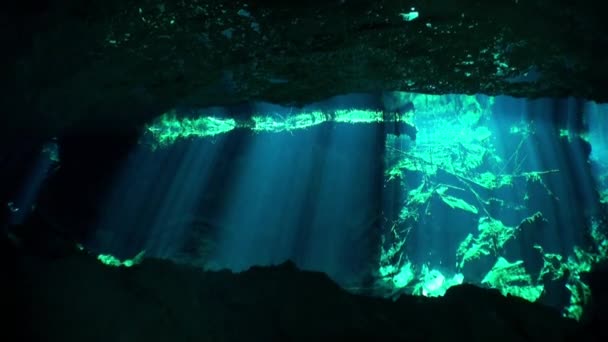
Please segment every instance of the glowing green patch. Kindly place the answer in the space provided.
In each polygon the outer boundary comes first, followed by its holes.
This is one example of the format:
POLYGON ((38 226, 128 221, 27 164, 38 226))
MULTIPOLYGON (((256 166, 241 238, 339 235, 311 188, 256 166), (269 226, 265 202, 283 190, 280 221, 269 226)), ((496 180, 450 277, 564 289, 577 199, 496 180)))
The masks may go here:
POLYGON ((144 257, 145 251, 141 251, 141 252, 137 254, 134 258, 122 261, 114 256, 109 254, 100 254, 96 257, 101 263, 107 266, 116 267, 124 266, 125 267, 131 267, 137 264, 141 263, 144 257))
POLYGON ((414 156, 410 156, 403 159, 399 160, 399 162, 388 169, 387 174, 390 180, 398 177, 402 177, 404 170, 419 172, 429 175, 435 175, 438 169, 440 169, 436 165, 414 156))
POLYGON ((386 265, 385 265, 379 268, 379 273, 382 278, 388 277, 396 273, 396 268, 394 265, 390 264, 386 265))
POLYGON ((418 18, 419 16, 419 12, 415 11, 410 11, 412 12, 405 13, 401 13, 399 14, 405 22, 406 21, 412 21, 418 18))
POLYGON ((608 237, 605 232, 608 227, 602 227, 600 221, 596 219, 591 219, 591 225, 590 234, 595 245, 597 250, 596 258, 595 262, 600 262, 608 258, 608 237))
POLYGON ((584 312, 584 308, 587 304, 591 298, 591 289, 584 283, 578 280, 578 282, 566 284, 566 288, 570 291, 571 295, 569 305, 567 305, 565 309, 564 316, 577 320, 581 319, 584 312))
POLYGON ((536 301, 541 295, 543 290, 543 286, 534 283, 531 277, 527 274, 525 269, 521 260, 511 263, 501 256, 490 271, 485 276, 481 283, 486 284, 491 287, 500 290, 503 295, 512 295, 523 298, 532 302, 536 301))
POLYGON ((603 228, 598 220, 592 219, 590 226, 590 235, 595 246, 593 251, 584 250, 575 245, 572 254, 565 258, 561 255, 553 253, 545 253, 540 245, 535 246, 539 251, 543 257, 544 263, 539 276, 539 281, 546 276, 550 276, 554 280, 561 278, 565 275, 567 270, 569 275, 566 287, 571 292, 569 305, 565 309, 565 316, 579 320, 583 313, 583 309, 590 299, 591 294, 588 285, 581 280, 581 273, 590 271, 594 265, 608 259, 608 238, 602 230, 603 228))
POLYGON ((416 285, 413 292, 414 295, 421 295, 427 297, 436 297, 443 296, 450 287, 457 285, 462 284, 464 277, 461 273, 457 274, 450 278, 446 278, 441 272, 435 269, 429 269, 427 265, 423 265, 419 281, 416 285))
MULTIPOLYGON (((474 97, 421 95, 402 93, 392 107, 409 104, 414 108, 412 121, 417 130, 416 140, 403 136, 386 136, 386 179, 401 182, 406 195, 399 216, 391 218, 397 224, 383 235, 383 242, 391 242, 384 248, 394 247, 393 253, 407 258, 405 245, 395 232, 404 235, 416 226, 421 217, 432 217, 435 209, 429 199, 435 195, 453 209, 466 211, 474 215, 479 215, 478 232, 468 235, 459 245, 457 251, 457 269, 461 270, 467 262, 485 256, 492 256, 497 262, 484 279, 484 284, 499 289, 503 294, 521 297, 530 301, 536 301, 543 292, 542 284, 547 278, 557 280, 569 274, 567 289, 571 292, 571 303, 566 310, 568 317, 580 317, 587 295, 586 284, 581 282, 581 275, 608 255, 608 238, 597 222, 590 231, 596 246, 583 249, 576 246, 569 255, 543 252, 541 246, 536 246, 543 256, 544 264, 538 277, 534 279, 527 273, 522 261, 508 262, 504 257, 504 246, 515 238, 519 232, 545 219, 540 212, 523 219, 517 227, 511 227, 492 216, 497 205, 514 213, 527 212, 530 198, 526 189, 531 182, 542 186, 550 198, 555 198, 547 178, 561 170, 523 170, 528 153, 525 148, 530 136, 535 134, 535 123, 523 121, 507 129, 520 144, 508 148, 513 150, 510 156, 499 155, 494 136, 488 122, 492 114, 489 109, 493 102, 474 97), (518 191, 490 191, 506 187, 516 187, 518 191), (419 183, 412 186, 411 178, 420 177, 419 183), (504 193, 517 193, 513 198, 503 197, 504 193)), ((415 295, 429 294, 446 282, 446 277, 439 272, 422 266, 421 272, 416 274, 415 295)), ((597 183, 600 202, 608 203, 608 191, 604 185, 608 183, 608 176, 600 176, 597 183)), ((390 259, 381 266, 394 264, 393 272, 398 274, 401 263, 390 259)), ((496 64, 502 73, 507 66, 496 53, 496 64)), ((563 129, 559 134, 570 139, 573 133, 563 129)), ((576 137, 585 138, 577 133, 576 137)))
POLYGON ((171 111, 162 116, 152 124, 148 126, 147 130, 160 145, 170 144, 179 139, 196 137, 201 138, 210 137, 221 134, 227 133, 237 128, 249 129, 255 132, 263 132, 276 133, 304 129, 328 122, 359 124, 366 124, 385 122, 399 122, 411 124, 411 113, 388 113, 379 111, 356 109, 345 109, 332 112, 313 111, 284 116, 278 115, 255 115, 248 121, 237 122, 231 118, 221 118, 203 115, 196 118, 177 118, 176 111, 171 111))
POLYGON ((402 176, 402 171, 408 171, 421 172, 429 176, 434 175, 440 170, 459 177, 469 178, 474 171, 483 164, 485 158, 489 157, 495 160, 499 160, 494 151, 492 133, 489 128, 483 125, 484 119, 490 115, 489 105, 494 101, 490 97, 487 104, 481 104, 475 96, 441 96, 405 93, 400 95, 403 103, 412 103, 415 109, 411 121, 418 131, 414 142, 406 143, 409 137, 400 137, 393 139, 387 139, 387 175, 391 179, 402 176), (402 146, 408 146, 405 150, 402 146))
POLYGON ((254 123, 253 131, 258 131, 279 131, 278 132, 286 130, 287 126, 284 121, 279 121, 267 116, 254 116, 252 119, 254 123))
POLYGON ((608 204, 608 190, 603 190, 605 191, 600 192, 600 203, 604 204, 608 204))
POLYGON ((501 188, 505 186, 513 186, 513 175, 496 175, 490 172, 485 172, 475 176, 470 180, 474 183, 487 189, 497 189, 501 188))
POLYGON ((543 176, 554 173, 558 173, 560 170, 548 170, 546 171, 537 171, 525 172, 517 174, 495 174, 490 172, 486 172, 474 175, 469 178, 463 176, 462 178, 486 189, 498 189, 507 186, 513 186, 514 180, 523 178, 526 182, 537 182, 544 186, 548 193, 551 193, 543 180, 543 176))
POLYGON ((544 286, 539 284, 540 285, 517 285, 509 286, 501 290, 502 295, 510 295, 522 298, 531 302, 535 302, 542 294, 544 290, 544 286))
POLYGON ((350 123, 354 124, 361 123, 378 123, 384 121, 384 113, 380 111, 361 110, 353 109, 351 110, 339 110, 334 113, 334 121, 341 123, 350 123))
POLYGON ((406 262, 401 268, 398 273, 393 276, 392 280, 395 287, 396 288, 402 288, 408 285, 415 277, 411 262, 406 262))
POLYGON ((461 242, 457 250, 457 257, 461 260, 457 266, 461 269, 469 261, 474 260, 482 256, 491 255, 498 255, 498 253, 503 247, 506 242, 515 237, 516 232, 516 228, 506 226, 499 220, 493 219, 489 217, 482 217, 479 221, 478 228, 479 234, 475 238, 471 233, 461 242))
POLYGON ((100 254, 96 257, 100 262, 107 266, 112 266, 117 267, 122 265, 122 261, 115 257, 111 255, 107 254, 100 254))
MULTIPOLYGON (((379 273, 381 278, 386 281, 392 281, 394 286, 395 284, 394 279, 398 273, 403 273, 397 283, 403 283, 404 279, 403 277, 407 274, 408 270, 413 272, 411 263, 408 261, 400 267, 402 255, 400 251, 406 241, 406 237, 400 238, 395 232, 395 243, 388 249, 382 248, 380 255, 379 265, 379 273), (396 259, 395 263, 390 262, 396 259)), ((382 240, 382 246, 385 242, 385 238, 383 235, 382 240)))
POLYGON ((492 134, 488 127, 483 126, 477 128, 473 131, 474 133, 472 137, 473 139, 479 141, 477 142, 482 142, 488 139, 492 136, 492 134))
POLYGON ((519 124, 511 126, 509 132, 511 134, 522 135, 520 136, 526 137, 534 133, 531 123, 521 121, 519 124))
POLYGON ((147 127, 147 131, 152 134, 156 141, 162 145, 169 144, 174 142, 179 139, 195 137, 209 137, 229 132, 237 127, 236 120, 229 118, 220 118, 203 116, 195 119, 189 118, 183 118, 179 119, 175 117, 175 112, 170 112, 160 117, 161 118, 147 127))
POLYGON ((490 255, 491 253, 489 244, 483 241, 479 242, 477 240, 472 234, 468 234, 466 238, 461 242, 457 250, 456 256, 461 260, 456 266, 460 269, 464 268, 465 263, 480 258, 480 257, 490 255))
POLYGON ((478 209, 474 206, 459 198, 452 196, 444 194, 448 188, 444 186, 437 189, 436 192, 440 197, 444 203, 445 203, 453 209, 459 209, 470 212, 474 214, 478 214, 478 209))
POLYGON ((526 223, 530 224, 539 220, 545 220, 540 211, 531 216, 523 219, 517 227, 510 227, 505 225, 499 220, 493 219, 489 217, 484 217, 480 218, 478 226, 479 235, 468 234, 466 238, 461 242, 457 250, 457 256, 460 260, 457 267, 462 268, 468 262, 479 258, 483 256, 492 255, 497 256, 507 242, 515 237, 522 224, 526 223))
POLYGON ((302 113, 288 116, 284 118, 279 116, 265 116, 259 115, 252 118, 254 124, 251 130, 258 132, 272 132, 277 133, 277 132, 297 130, 311 127, 325 122, 329 119, 323 112, 317 111, 312 112, 302 113))
POLYGON ((538 182, 542 181, 541 176, 541 172, 529 172, 524 174, 526 181, 533 181, 538 182))
POLYGON ((550 275, 552 280, 556 280, 562 277, 566 268, 563 262, 563 257, 561 254, 553 253, 545 253, 541 245, 534 245, 535 249, 539 250, 539 251, 543 257, 543 266, 539 274, 538 280, 542 280, 546 275, 550 275))
POLYGON ((46 156, 49 160, 55 163, 59 163, 60 161, 59 151, 59 147, 57 143, 55 142, 51 142, 44 144, 44 145, 42 149, 42 154, 46 156))
POLYGON ((422 206, 428 202, 431 197, 433 193, 433 189, 428 189, 425 182, 422 182, 419 187, 408 192, 408 195, 400 213, 400 219, 403 221, 410 219, 418 220, 419 216, 419 211, 422 206))

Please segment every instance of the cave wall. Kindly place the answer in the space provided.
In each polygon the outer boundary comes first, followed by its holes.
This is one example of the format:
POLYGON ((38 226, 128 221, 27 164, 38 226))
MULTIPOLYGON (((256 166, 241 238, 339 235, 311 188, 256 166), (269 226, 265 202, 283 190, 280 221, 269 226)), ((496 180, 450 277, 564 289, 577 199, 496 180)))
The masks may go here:
POLYGON ((5 113, 0 120, 3 141, 60 134, 70 130, 109 131, 128 130, 177 105, 228 105, 253 100, 266 100, 274 103, 300 105, 344 93, 395 90, 434 93, 467 93, 504 94, 527 97, 572 95, 600 101, 607 100, 606 83, 608 70, 603 57, 608 46, 606 22, 597 15, 601 10, 597 1, 432 1, 292 1, 287 4, 279 1, 189 1, 167 2, 157 0, 117 1, 30 0, 7 6, 1 15, 6 41, 2 99, 5 113), (408 22, 404 16, 413 9, 420 15, 408 22))

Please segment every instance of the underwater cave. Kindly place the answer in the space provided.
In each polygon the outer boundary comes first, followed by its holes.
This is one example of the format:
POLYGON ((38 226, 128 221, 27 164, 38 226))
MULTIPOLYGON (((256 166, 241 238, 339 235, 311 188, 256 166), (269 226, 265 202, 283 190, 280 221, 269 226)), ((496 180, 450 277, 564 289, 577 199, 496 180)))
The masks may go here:
POLYGON ((608 26, 595 18, 593 2, 583 8, 504 2, 494 5, 455 1, 466 9, 450 4, 345 1, 304 3, 200 1, 91 2, 86 6, 70 0, 26 2, 9 9, 15 55, 17 81, 4 96, 8 113, 1 120, 6 133, 0 141, 2 250, 7 284, 5 340, 64 341, 204 341, 357 339, 361 340, 438 341, 453 337, 477 341, 602 341, 605 337, 608 255, 608 70, 600 59, 608 50, 608 26), (551 18, 520 26, 514 22, 541 9, 551 18), (484 14, 504 12, 490 20, 484 14))

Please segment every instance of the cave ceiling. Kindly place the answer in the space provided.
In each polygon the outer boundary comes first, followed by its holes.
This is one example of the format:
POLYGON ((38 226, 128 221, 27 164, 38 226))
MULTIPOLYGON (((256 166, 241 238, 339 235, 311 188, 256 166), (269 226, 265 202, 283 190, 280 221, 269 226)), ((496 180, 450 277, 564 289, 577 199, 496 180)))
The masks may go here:
POLYGON ((50 136, 71 130, 118 130, 139 125, 173 107, 228 106, 251 101, 264 101, 293 106, 297 106, 345 93, 391 91, 507 95, 531 98, 573 96, 604 102, 608 99, 608 65, 605 61, 608 48, 608 23, 598 14, 603 12, 599 1, 543 0, 436 0, 420 1, 386 0, 375 1, 343 0, 272 1, 196 0, 184 1, 136 0, 130 1, 27 0, 7 6, 1 15, 5 35, 3 68, 7 68, 3 91, 4 113, 0 122, 4 128, 3 137, 30 135, 50 136))

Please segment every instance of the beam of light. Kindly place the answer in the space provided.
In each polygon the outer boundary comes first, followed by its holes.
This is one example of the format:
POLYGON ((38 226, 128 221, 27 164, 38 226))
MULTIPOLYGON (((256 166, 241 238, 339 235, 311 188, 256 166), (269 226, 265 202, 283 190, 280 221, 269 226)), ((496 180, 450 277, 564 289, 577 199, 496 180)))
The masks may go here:
POLYGON ((8 203, 8 205, 11 215, 9 219, 9 223, 14 224, 19 224, 23 223, 30 213, 35 207, 37 198, 41 188, 46 178, 52 173, 58 169, 60 164, 59 153, 59 147, 56 141, 52 140, 45 143, 41 148, 40 153, 25 182, 21 191, 15 200, 8 203))
POLYGON ((378 231, 378 213, 381 209, 373 199, 378 198, 382 169, 377 158, 378 152, 377 147, 378 135, 383 134, 380 130, 368 128, 364 126, 356 127, 338 126, 333 131, 326 144, 325 161, 323 167, 315 170, 320 178, 315 202, 310 213, 310 226, 300 243, 305 244, 303 248, 305 255, 300 259, 303 268, 323 271, 342 284, 360 284, 363 268, 371 254, 368 246, 371 232, 378 231))
MULTIPOLYGON (((595 151, 591 158, 603 152, 600 131, 596 129, 581 139, 573 139, 582 134, 576 120, 580 104, 574 99, 525 101, 502 97, 490 98, 483 96, 442 96, 401 93, 402 100, 413 103, 413 122, 418 131, 416 140, 389 136, 386 145, 386 187, 400 192, 401 209, 388 214, 377 272, 385 285, 396 290, 425 295, 441 295, 447 287, 465 281, 496 288, 504 294, 511 294, 533 301, 541 299, 545 285, 552 281, 564 281, 563 285, 571 294, 570 304, 564 308, 564 315, 580 319, 583 302, 588 299, 586 287, 579 275, 607 257, 606 227, 598 217, 601 213, 602 196, 598 202, 595 187, 601 181, 596 170, 595 182, 588 162, 584 140, 590 141, 595 151)), ((589 121, 606 121, 590 115, 589 121)))
MULTIPOLYGON (((274 125, 268 116, 263 116, 269 120, 255 124, 262 131, 275 133, 254 135, 243 159, 234 167, 240 171, 228 190, 229 197, 223 216, 219 241, 216 251, 207 266, 212 269, 227 268, 237 271, 256 265, 276 264, 291 258, 301 268, 325 272, 338 282, 351 283, 362 274, 361 270, 369 252, 363 231, 372 228, 376 216, 373 205, 368 201, 378 187, 373 184, 375 170, 381 170, 381 164, 372 162, 377 153, 375 149, 377 136, 375 127, 334 125, 315 125, 306 130, 290 131, 293 126, 274 125)), ((380 120, 377 113, 371 118, 362 112, 335 111, 338 122, 380 120)), ((298 122, 298 125, 307 125, 302 118, 312 113, 322 113, 318 108, 309 107, 301 110, 306 114, 292 113, 293 120, 280 120, 281 124, 298 122)), ((273 106, 258 105, 261 112, 275 112, 270 118, 286 116, 290 109, 273 106)))
POLYGON ((118 259, 129 258, 143 250, 146 257, 171 258, 178 260, 183 257, 183 249, 193 234, 206 234, 210 223, 213 219, 206 207, 200 207, 206 193, 209 183, 221 156, 223 140, 190 140, 174 144, 165 149, 153 151, 142 145, 136 147, 124 164, 124 168, 116 178, 116 184, 108 193, 95 233, 86 244, 88 248, 104 255, 112 255, 118 259))
POLYGON ((298 231, 305 228, 299 225, 300 218, 306 216, 306 207, 309 200, 315 167, 318 162, 314 155, 317 136, 314 131, 301 135, 256 135, 242 158, 234 167, 238 172, 226 191, 228 199, 222 215, 220 235, 216 251, 206 266, 212 269, 228 268, 234 271, 242 271, 253 265, 265 265, 279 263, 293 256, 293 247, 297 242, 298 231))

